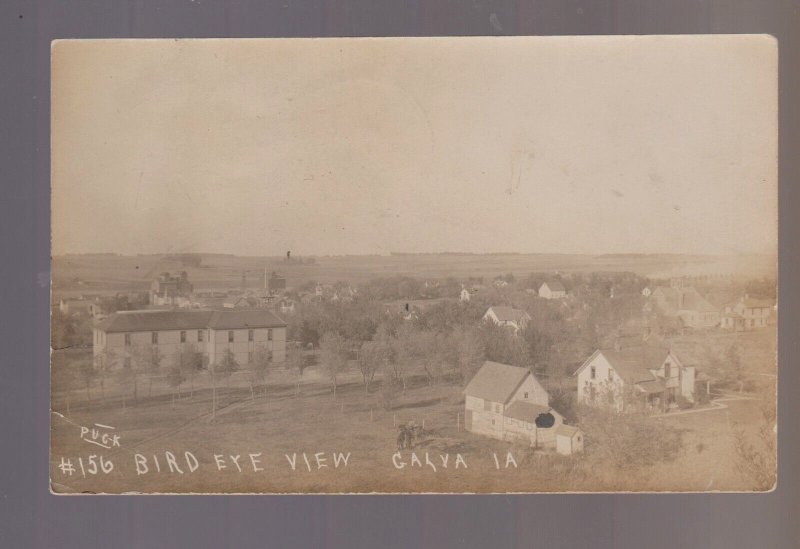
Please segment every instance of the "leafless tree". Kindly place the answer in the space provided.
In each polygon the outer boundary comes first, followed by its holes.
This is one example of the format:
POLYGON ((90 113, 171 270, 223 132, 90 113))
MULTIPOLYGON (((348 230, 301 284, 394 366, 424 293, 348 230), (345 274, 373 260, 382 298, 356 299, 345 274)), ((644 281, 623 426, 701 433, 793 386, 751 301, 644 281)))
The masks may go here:
POLYGON ((336 398, 337 383, 338 375, 345 369, 347 362, 347 357, 349 350, 345 340, 338 334, 334 332, 326 332, 320 339, 320 355, 323 365, 327 372, 332 385, 333 398, 336 398))

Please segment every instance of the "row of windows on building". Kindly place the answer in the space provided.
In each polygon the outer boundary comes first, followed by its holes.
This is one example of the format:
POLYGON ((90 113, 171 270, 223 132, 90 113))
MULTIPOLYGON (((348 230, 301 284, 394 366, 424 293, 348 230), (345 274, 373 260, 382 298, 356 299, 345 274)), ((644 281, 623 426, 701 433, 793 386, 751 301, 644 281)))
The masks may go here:
MULTIPOLYGON (((124 367, 128 369, 132 367, 132 357, 124 357, 124 367)), ((248 352, 248 364, 252 364, 254 361, 254 352, 248 352)), ((273 359, 273 352, 271 351, 267 351, 267 360, 272 363, 273 359)))
MULTIPOLYGON (((159 344, 159 332, 151 332, 151 344, 159 344)), ((197 330, 197 342, 204 342, 204 330, 197 330)), ((125 333, 125 345, 129 347, 132 343, 131 333, 125 333)), ((187 339, 187 331, 180 331, 180 343, 186 343, 187 339)), ((235 331, 228 331, 228 342, 235 342, 235 331)), ((273 341, 273 329, 267 329, 267 341, 273 341)), ((254 341, 254 330, 250 329, 248 332, 248 341, 254 341)))

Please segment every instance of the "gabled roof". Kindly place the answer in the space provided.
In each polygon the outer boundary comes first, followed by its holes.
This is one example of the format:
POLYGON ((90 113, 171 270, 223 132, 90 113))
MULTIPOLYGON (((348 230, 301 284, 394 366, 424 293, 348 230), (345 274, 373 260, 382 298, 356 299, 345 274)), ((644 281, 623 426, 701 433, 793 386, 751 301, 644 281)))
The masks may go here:
POLYGON ((530 315, 525 311, 508 306, 493 306, 488 309, 493 311, 498 320, 508 322, 512 321, 518 323, 522 320, 530 320, 530 315))
POLYGON ((625 348, 619 350, 611 349, 601 349, 594 352, 576 371, 573 375, 577 375, 601 353, 619 376, 626 382, 635 384, 655 379, 651 371, 660 369, 670 352, 667 348, 655 345, 641 345, 633 347, 625 348))
POLYGON ((494 402, 506 403, 527 377, 532 374, 529 369, 486 360, 464 390, 464 394, 494 402))
POLYGON ((670 351, 665 348, 642 345, 619 350, 602 350, 603 355, 615 370, 626 382, 635 383, 653 380, 653 375, 649 370, 657 370, 662 366, 670 351))
POLYGON ((542 286, 546 285, 552 291, 567 291, 563 285, 560 281, 556 280, 548 280, 543 282, 542 286))
POLYGON ((691 287, 679 291, 679 297, 681 301, 678 308, 681 310, 688 310, 702 313, 713 312, 718 312, 718 309, 707 301, 698 291, 691 287))
POLYGON ((718 308, 707 301, 694 287, 678 288, 659 286, 655 290, 651 295, 651 299, 660 305, 662 311, 668 314, 682 310, 693 311, 703 313, 718 312, 718 308))
POLYGON ((270 311, 265 309, 249 310, 241 310, 225 311, 195 310, 151 310, 123 311, 113 314, 97 324, 97 328, 108 333, 121 332, 137 332, 198 329, 210 328, 215 329, 231 329, 273 327, 283 327, 287 324, 270 311))
POLYGON ((506 409, 504 415, 508 417, 529 423, 534 423, 537 417, 542 414, 550 412, 553 412, 552 408, 538 404, 517 400, 516 400, 506 409))
POLYGON ((157 310, 137 310, 135 311, 121 311, 113 314, 97 324, 97 328, 108 333, 119 332, 138 332, 172 330, 199 329, 206 328, 214 311, 157 310))

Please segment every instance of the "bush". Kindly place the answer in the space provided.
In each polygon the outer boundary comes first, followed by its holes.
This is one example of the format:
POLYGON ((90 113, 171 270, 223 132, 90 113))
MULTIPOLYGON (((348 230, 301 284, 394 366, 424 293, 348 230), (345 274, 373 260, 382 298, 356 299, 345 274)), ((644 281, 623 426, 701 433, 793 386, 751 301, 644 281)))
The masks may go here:
POLYGON ((585 433, 587 453, 616 469, 626 470, 650 466, 663 462, 673 460, 679 453, 682 447, 682 436, 680 431, 660 421, 639 413, 618 413, 601 409, 592 408, 579 410, 580 424, 585 433))

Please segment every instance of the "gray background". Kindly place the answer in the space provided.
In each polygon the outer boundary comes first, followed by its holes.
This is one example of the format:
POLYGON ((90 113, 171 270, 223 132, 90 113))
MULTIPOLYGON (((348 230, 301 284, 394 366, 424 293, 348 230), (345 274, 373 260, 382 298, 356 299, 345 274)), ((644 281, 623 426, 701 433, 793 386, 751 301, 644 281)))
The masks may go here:
POLYGON ((308 0, 38 1, 3 0, 0 4, 0 182, 3 191, 0 203, 0 418, 0 547, 292 547, 619 547, 797 547, 800 543, 797 467, 798 460, 798 318, 798 222, 790 217, 798 210, 798 3, 789 1, 587 0, 432 0, 424 1, 308 0), (773 33, 780 44, 780 209, 779 486, 774 493, 762 495, 586 495, 499 496, 55 497, 48 493, 49 139, 49 43, 54 38, 133 37, 215 37, 539 34, 743 33, 773 33), (488 14, 496 13, 498 25, 491 25, 488 14))

